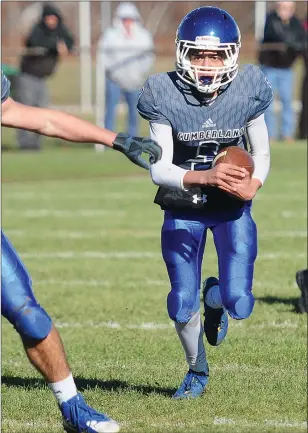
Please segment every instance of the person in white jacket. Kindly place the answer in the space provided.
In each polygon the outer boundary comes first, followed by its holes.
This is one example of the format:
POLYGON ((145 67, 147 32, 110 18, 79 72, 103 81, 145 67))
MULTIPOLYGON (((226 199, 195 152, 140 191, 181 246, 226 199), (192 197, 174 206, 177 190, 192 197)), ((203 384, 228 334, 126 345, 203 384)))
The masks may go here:
POLYGON ((138 118, 136 109, 139 91, 151 69, 155 59, 153 38, 151 34, 143 25, 139 11, 133 3, 124 2, 117 7, 115 16, 112 26, 106 30, 99 40, 99 53, 98 60, 102 73, 106 73, 106 102, 105 127, 111 129, 115 126, 116 110, 122 94, 128 106, 128 123, 127 132, 132 135, 138 134, 138 118))

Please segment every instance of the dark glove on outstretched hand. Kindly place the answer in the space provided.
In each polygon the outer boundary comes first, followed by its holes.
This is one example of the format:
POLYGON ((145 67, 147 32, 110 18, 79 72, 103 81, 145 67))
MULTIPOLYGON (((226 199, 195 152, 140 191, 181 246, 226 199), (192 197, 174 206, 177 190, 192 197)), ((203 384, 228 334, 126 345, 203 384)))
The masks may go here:
POLYGON ((119 133, 113 142, 113 148, 125 154, 131 161, 139 166, 148 170, 149 166, 143 158, 141 158, 141 155, 144 151, 150 155, 150 163, 154 163, 161 159, 162 152, 161 148, 157 142, 149 138, 139 137, 133 137, 127 134, 123 133, 119 133))

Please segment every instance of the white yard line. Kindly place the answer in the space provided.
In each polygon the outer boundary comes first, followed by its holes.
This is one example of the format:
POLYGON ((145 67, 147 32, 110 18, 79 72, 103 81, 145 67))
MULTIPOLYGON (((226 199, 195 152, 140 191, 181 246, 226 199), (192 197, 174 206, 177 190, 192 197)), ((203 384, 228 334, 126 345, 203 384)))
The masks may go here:
MULTIPOLYGON (((98 372, 105 370, 118 370, 135 371, 139 369, 146 369, 147 373, 160 371, 163 369, 167 371, 174 369, 174 363, 169 362, 165 362, 162 364, 149 364, 145 362, 131 362, 105 361, 101 362, 97 356, 98 361, 91 361, 91 367, 95 369, 98 372)), ((272 374, 282 376, 291 372, 288 368, 283 369, 275 364, 271 365, 257 366, 249 364, 229 363, 224 364, 210 365, 210 373, 217 372, 254 373, 272 375, 272 374)), ((2 360, 2 366, 21 368, 21 369, 33 372, 33 368, 25 356, 22 361, 17 361, 13 359, 2 360)), ((72 364, 73 369, 85 369, 87 365, 86 362, 75 361, 72 364)), ((299 372, 305 376, 306 371, 304 367, 300 370, 296 370, 297 375, 299 372)), ((178 366, 179 374, 180 374, 182 366, 178 366)), ((183 365, 184 371, 187 365, 183 365)))
MULTIPOLYGON (((78 286, 87 287, 106 287, 119 284, 115 281, 101 280, 84 280, 80 279, 76 280, 63 280, 49 279, 47 280, 36 280, 35 283, 37 285, 66 286, 70 286, 74 287, 78 286)), ((150 280, 134 281, 126 280, 121 283, 121 287, 126 286, 124 287, 138 286, 136 287, 151 286, 163 286, 167 287, 171 284, 167 281, 163 280, 150 280)))
MULTIPOLYGON (((78 239, 94 239, 118 236, 138 238, 154 238, 159 239, 160 235, 160 227, 155 230, 139 230, 130 228, 124 229, 117 229, 117 228, 106 230, 89 231, 87 230, 78 231, 64 230, 49 230, 35 231, 33 230, 29 232, 24 230, 12 229, 5 230, 5 232, 8 236, 33 238, 45 238, 78 239)), ((307 230, 291 230, 269 231, 265 231, 259 230, 258 237, 260 239, 283 238, 307 238, 307 230)))
MULTIPOLYGON (((146 192, 133 192, 129 191, 125 192, 106 192, 100 191, 95 194, 90 194, 82 193, 78 194, 67 191, 62 192, 62 191, 53 193, 28 191, 22 192, 18 191, 14 192, 7 191, 4 196, 3 199, 11 201, 14 200, 25 201, 36 200, 55 200, 59 199, 83 201, 88 200, 102 200, 107 199, 111 201, 114 200, 127 200, 131 199, 138 200, 151 200, 153 195, 152 191, 146 192)), ((282 201, 284 200, 290 202, 290 196, 287 194, 266 193, 266 194, 259 193, 254 200, 258 201, 275 200, 282 201)), ((293 200, 299 201, 300 200, 305 201, 307 198, 304 192, 303 194, 293 194, 291 198, 293 200)), ((305 186, 304 181, 302 186, 305 186)))
POLYGON ((152 197, 150 194, 141 193, 123 192, 107 192, 109 193, 102 192, 98 192, 95 194, 82 194, 72 193, 68 192, 53 193, 33 192, 13 192, 9 193, 3 198, 9 201, 13 200, 24 201, 36 200, 34 201, 43 200, 63 200, 67 201, 74 200, 82 201, 83 202, 87 200, 95 200, 96 202, 106 200, 110 202, 114 200, 146 200, 152 197))
POLYGON ((174 328, 174 324, 171 322, 168 324, 147 323, 131 324, 126 324, 122 325, 116 322, 93 322, 88 322, 55 322, 55 326, 60 329, 63 328, 90 328, 92 329, 105 328, 121 330, 129 329, 150 330, 148 331, 154 330, 169 329, 174 328))
POLYGON ((113 217, 122 216, 126 215, 126 211, 120 211, 109 209, 106 210, 102 209, 83 209, 73 210, 61 209, 44 209, 27 209, 22 211, 18 210, 6 209, 2 212, 6 215, 4 216, 9 216, 18 214, 19 217, 26 218, 44 218, 48 217, 63 218, 77 218, 84 217, 88 218, 109 215, 113 217))
MULTIPOLYGON (((114 285, 118 285, 117 281, 86 279, 77 279, 67 280, 63 279, 59 280, 53 279, 48 279, 44 280, 36 280, 35 284, 39 286, 41 285, 54 286, 65 286, 74 287, 78 286, 87 287, 108 287, 114 285)), ((168 288, 170 286, 170 282, 167 280, 157 280, 147 279, 139 281, 133 280, 126 280, 121 283, 121 287, 125 286, 126 287, 137 286, 135 287, 152 286, 160 286, 168 288)), ((260 287, 270 289, 271 291, 275 291, 279 290, 279 286, 277 284, 273 284, 268 281, 254 281, 253 287, 260 287)), ((295 281, 291 284, 285 286, 291 288, 298 288, 295 281)))
POLYGON ((256 422, 258 421, 253 422, 245 419, 237 420, 232 419, 228 418, 218 418, 218 417, 214 419, 213 425, 231 425, 235 426, 253 428, 253 427, 257 428, 262 426, 263 427, 288 428, 288 429, 293 428, 298 428, 307 429, 307 422, 291 421, 266 420, 262 422, 256 422))
MULTIPOLYGON (((141 259, 153 258, 161 259, 161 252, 145 251, 117 251, 113 252, 93 251, 77 252, 79 251, 43 251, 41 252, 23 252, 19 253, 22 258, 27 259, 35 259, 39 260, 52 259, 68 259, 72 260, 87 259, 141 259)), ((302 259, 306 259, 306 253, 302 252, 297 253, 289 252, 271 252, 260 254, 257 259, 258 261, 265 260, 288 259, 295 258, 302 259)))
MULTIPOLYGON (((44 431, 48 432, 56 430, 57 431, 63 431, 63 427, 62 423, 52 422, 28 421, 23 421, 6 419, 2 419, 1 421, 2 427, 8 428, 11 429, 18 429, 18 433, 19 433, 25 429, 39 429, 41 432, 41 429, 45 429, 44 431)), ((10 432, 14 432, 14 430, 10 430, 10 432)))
MULTIPOLYGON (((307 430, 307 423, 302 421, 266 420, 254 421, 243 419, 220 418, 216 417, 212 421, 213 426, 226 425, 237 427, 258 428, 271 427, 285 429, 299 429, 307 430)), ((54 422, 24 421, 2 418, 2 426, 7 428, 16 429, 41 429, 43 428, 49 430, 62 429, 62 423, 54 422)), ((204 423, 202 421, 176 422, 168 422, 167 420, 159 423, 150 423, 150 427, 162 429, 162 427, 171 428, 182 429, 190 432, 192 427, 198 428, 199 427, 204 427, 204 423)), ((123 421, 120 425, 127 426, 136 426, 136 422, 123 421)))
POLYGON ((306 253, 302 252, 297 253, 287 252, 270 252, 268 253, 262 253, 257 257, 257 261, 264 260, 286 259, 296 259, 294 258, 302 259, 306 259, 307 255, 306 253))
POLYGON ((261 239, 282 238, 307 238, 307 230, 292 230, 270 231, 265 231, 259 230, 258 234, 258 238, 261 239))
POLYGON ((303 211, 297 211, 283 210, 282 212, 281 210, 281 215, 283 218, 290 219, 300 219, 304 218, 307 219, 307 212, 303 211))
POLYGON ((110 228, 112 229, 105 230, 89 231, 85 230, 81 231, 61 230, 49 230, 35 231, 33 230, 29 232, 23 230, 13 229, 3 230, 7 236, 32 239, 39 238, 49 238, 53 239, 57 238, 64 239, 88 239, 107 238, 111 238, 116 236, 136 238, 140 239, 145 238, 153 238, 160 239, 160 227, 156 230, 143 230, 141 231, 137 229, 124 229, 110 228))
POLYGON ((139 259, 156 258, 161 257, 161 254, 153 252, 141 251, 115 252, 88 251, 84 252, 66 251, 60 252, 42 252, 20 253, 21 256, 26 259, 43 259, 41 260, 50 259, 72 259, 74 260, 83 259, 139 259))
MULTIPOLYGON (((35 281, 35 285, 40 286, 40 285, 47 286, 64 286, 75 287, 79 286, 86 287, 107 287, 112 285, 113 284, 117 284, 116 282, 112 283, 111 281, 105 280, 81 280, 83 279, 75 280, 63 280, 49 279, 47 280, 37 280, 35 281)), ((125 286, 129 283, 125 282, 125 286)), ((121 282, 121 286, 123 285, 121 282)))
MULTIPOLYGON (((150 331, 156 330, 167 329, 173 329, 175 324, 171 321, 168 323, 155 323, 151 322, 147 323, 141 323, 131 324, 127 323, 125 324, 121 324, 117 322, 95 322, 91 321, 85 322, 61 322, 59 321, 54 324, 59 328, 101 328, 105 328, 121 330, 134 329, 150 331)), ((260 329, 297 329, 300 324, 293 322, 289 321, 279 322, 267 322, 260 324, 243 324, 243 322, 236 321, 232 321, 231 326, 235 328, 260 329)))
MULTIPOLYGON (((130 329, 150 331, 153 331, 165 329, 174 329, 174 324, 171 320, 167 323, 144 322, 138 323, 127 323, 121 324, 117 322, 109 321, 103 321, 97 322, 93 321, 75 322, 69 322, 55 321, 55 326, 61 329, 67 328, 72 329, 100 329, 98 328, 107 329, 126 330, 130 329)), ((238 321, 232 320, 230 327, 234 328, 249 329, 295 329, 303 325, 295 321, 288 321, 278 322, 274 321, 257 324, 251 324, 246 321, 238 321)), ((2 326, 10 326, 6 321, 2 326)))

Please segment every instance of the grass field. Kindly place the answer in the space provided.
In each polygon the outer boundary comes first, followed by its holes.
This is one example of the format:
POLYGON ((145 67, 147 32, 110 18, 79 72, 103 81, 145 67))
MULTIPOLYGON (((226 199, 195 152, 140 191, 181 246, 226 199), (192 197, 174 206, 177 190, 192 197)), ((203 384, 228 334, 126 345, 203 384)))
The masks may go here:
MULTIPOLYGON (((272 170, 267 182, 255 201, 253 213, 259 229, 259 254, 256 266, 254 290, 256 302, 252 317, 242 322, 231 321, 229 335, 219 348, 207 347, 211 376, 207 393, 197 401, 173 401, 170 397, 183 378, 186 366, 180 344, 166 311, 166 296, 169 290, 167 275, 160 253, 160 231, 162 212, 152 201, 155 189, 145 173, 125 160, 123 156, 111 151, 96 155, 92 150, 55 147, 35 154, 4 153, 2 160, 2 221, 4 230, 16 247, 32 275, 37 298, 53 318, 61 333, 77 384, 89 403, 99 410, 103 410, 121 423, 123 433, 167 433, 306 432, 306 374, 307 316, 296 314, 294 304, 299 293, 294 281, 295 272, 307 264, 306 213, 306 186, 307 144, 299 141, 296 145, 272 145, 272 170)), ((2 433, 61 433, 61 420, 54 398, 40 377, 27 361, 17 334, 4 319, 2 325, 2 433)), ((203 267, 203 277, 216 273, 216 257, 210 235, 203 267)))

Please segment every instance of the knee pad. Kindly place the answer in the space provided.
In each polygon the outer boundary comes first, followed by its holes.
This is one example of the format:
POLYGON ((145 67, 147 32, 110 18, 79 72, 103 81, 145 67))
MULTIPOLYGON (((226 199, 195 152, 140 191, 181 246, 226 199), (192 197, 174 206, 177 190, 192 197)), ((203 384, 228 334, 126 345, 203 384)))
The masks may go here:
POLYGON ((46 338, 50 332, 52 327, 52 322, 50 318, 43 308, 38 304, 32 290, 32 284, 30 276, 24 265, 19 257, 13 247, 3 233, 1 233, 2 247, 2 253, 1 258, 2 266, 1 285, 2 283, 1 303, 2 315, 8 319, 22 337, 27 337, 32 339, 39 340, 46 338))
POLYGON ((249 295, 245 295, 241 297, 235 302, 232 314, 228 313, 235 319, 240 320, 248 318, 251 314, 253 310, 254 304, 254 298, 252 294, 250 293, 249 295))
POLYGON ((17 310, 14 313, 12 317, 12 323, 19 334, 24 337, 36 340, 41 340, 47 337, 51 331, 52 325, 52 321, 46 312, 40 305, 30 298, 28 298, 24 304, 17 310))
POLYGON ((230 316, 231 317, 236 320, 242 320, 248 318, 251 314, 253 310, 254 304, 254 298, 252 294, 248 295, 246 295, 242 296, 230 304, 227 305, 227 309, 230 316))
MULTIPOLYGON (((253 310, 254 304, 254 297, 252 293, 250 288, 249 290, 238 290, 232 295, 232 290, 224 301, 224 305, 226 308, 229 314, 233 319, 240 320, 248 318, 251 314, 253 310)), ((243 285, 247 286, 247 280, 241 281, 241 279, 237 279, 232 283, 239 286, 243 285)))
POLYGON ((178 292, 174 290, 171 290, 168 295, 167 300, 167 307, 169 316, 174 322, 179 323, 187 323, 196 312, 199 309, 197 305, 195 300, 190 300, 186 298, 183 294, 178 292))

